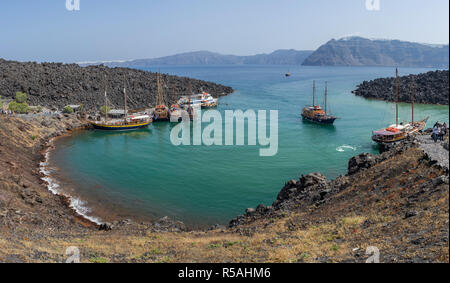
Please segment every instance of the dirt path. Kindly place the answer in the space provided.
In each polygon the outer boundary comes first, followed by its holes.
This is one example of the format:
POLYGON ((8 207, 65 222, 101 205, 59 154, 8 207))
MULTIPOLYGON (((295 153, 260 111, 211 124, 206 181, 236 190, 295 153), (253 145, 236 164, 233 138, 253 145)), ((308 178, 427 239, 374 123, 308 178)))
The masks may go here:
POLYGON ((437 162, 437 164, 443 168, 448 171, 449 169, 449 151, 444 148, 444 143, 439 141, 435 143, 429 135, 421 135, 423 136, 418 136, 417 138, 419 142, 419 147, 427 154, 430 159, 437 162))

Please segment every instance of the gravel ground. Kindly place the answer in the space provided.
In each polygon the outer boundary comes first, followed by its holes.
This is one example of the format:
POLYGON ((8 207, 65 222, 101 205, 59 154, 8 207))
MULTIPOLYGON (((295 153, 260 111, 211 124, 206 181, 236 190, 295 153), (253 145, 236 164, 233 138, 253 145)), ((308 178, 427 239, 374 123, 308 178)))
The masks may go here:
POLYGON ((444 142, 439 141, 435 143, 429 135, 421 135, 423 136, 418 136, 417 138, 419 142, 419 147, 427 154, 430 159, 436 162, 437 162, 437 164, 443 168, 448 171, 449 169, 449 151, 444 148, 444 142))

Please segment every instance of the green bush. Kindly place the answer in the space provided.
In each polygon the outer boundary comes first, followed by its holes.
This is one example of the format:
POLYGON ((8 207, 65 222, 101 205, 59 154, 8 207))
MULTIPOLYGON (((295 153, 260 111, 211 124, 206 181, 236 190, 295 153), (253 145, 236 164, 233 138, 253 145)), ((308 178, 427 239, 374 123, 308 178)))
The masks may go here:
POLYGON ((27 94, 22 92, 16 92, 15 99, 16 102, 19 103, 25 103, 27 100, 27 94))
POLYGON ((9 110, 13 111, 15 113, 24 114, 29 112, 30 110, 28 105, 26 102, 20 103, 19 103, 16 101, 12 101, 9 105, 9 110))
POLYGON ((3 100, 1 96, 0 97, 0 108, 4 107, 3 106, 3 100))
POLYGON ((74 111, 70 106, 66 106, 63 111, 63 113, 70 114, 74 113, 74 111))
POLYGON ((109 108, 111 107, 103 106, 101 108, 100 106, 100 111, 102 115, 105 115, 109 113, 111 109, 109 108))

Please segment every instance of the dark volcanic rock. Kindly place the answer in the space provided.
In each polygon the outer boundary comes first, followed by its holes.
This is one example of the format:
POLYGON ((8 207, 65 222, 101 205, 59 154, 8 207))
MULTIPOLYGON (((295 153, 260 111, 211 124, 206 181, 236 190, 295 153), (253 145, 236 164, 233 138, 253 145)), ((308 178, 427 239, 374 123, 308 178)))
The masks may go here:
POLYGON ((276 200, 273 204, 274 209, 279 209, 286 205, 288 201, 289 202, 295 199, 304 200, 309 201, 313 203, 321 200, 325 197, 328 192, 328 182, 325 176, 319 173, 314 173, 306 175, 302 175, 298 181, 294 180, 289 181, 283 188, 278 195, 276 200))
MULTIPOLYGON (((87 111, 97 111, 104 103, 105 75, 109 99, 113 108, 121 108, 123 104, 124 75, 127 82, 128 103, 131 108, 142 108, 156 105, 157 96, 156 73, 124 68, 110 68, 103 66, 97 66, 81 67, 75 64, 49 63, 24 63, 4 60, 0 59, 0 95, 7 98, 13 98, 16 92, 21 91, 28 94, 29 104, 44 106, 61 110, 64 106, 72 104, 82 104, 87 111)), ((199 93, 204 90, 217 97, 233 93, 233 88, 209 82, 162 74, 162 78, 166 104, 175 101, 173 89, 175 88, 177 97, 188 94, 188 81, 191 82, 193 93, 199 93)))
MULTIPOLYGON (((399 102, 411 102, 411 80, 414 79, 415 91, 415 103, 449 105, 449 70, 445 71, 433 71, 417 75, 412 75, 399 78, 399 102)), ((396 89, 395 77, 390 78, 381 78, 369 82, 365 81, 357 87, 357 88, 353 93, 358 96, 389 101, 395 101, 396 89)))
POLYGON ((350 159, 349 161, 348 168, 348 174, 351 175, 356 173, 362 170, 363 169, 367 169, 371 167, 376 164, 377 160, 374 156, 368 153, 364 153, 350 159))

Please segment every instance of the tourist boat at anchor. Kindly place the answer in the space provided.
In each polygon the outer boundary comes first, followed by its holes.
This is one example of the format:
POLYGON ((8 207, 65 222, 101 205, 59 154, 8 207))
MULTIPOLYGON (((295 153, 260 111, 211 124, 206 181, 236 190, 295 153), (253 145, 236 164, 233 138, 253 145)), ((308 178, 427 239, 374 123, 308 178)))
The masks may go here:
POLYGON ((172 104, 170 108, 170 122, 175 123, 180 122, 182 119, 182 111, 183 111, 181 107, 177 104, 172 104))
POLYGON ((325 102, 324 109, 315 103, 315 93, 316 89, 315 80, 313 83, 313 102, 312 106, 308 106, 304 107, 301 114, 304 120, 320 124, 325 124, 330 125, 334 123, 337 118, 337 117, 330 115, 327 114, 327 84, 326 82, 325 89, 325 102))
POLYGON ((202 97, 202 102, 201 107, 204 108, 213 108, 218 106, 218 99, 212 97, 212 95, 208 93, 204 92, 203 91, 201 95, 202 97))
POLYGON ((419 121, 414 121, 414 95, 415 90, 413 80, 411 83, 411 93, 412 115, 412 122, 407 124, 399 123, 398 111, 399 99, 399 82, 398 67, 396 70, 396 123, 386 128, 372 132, 372 140, 381 145, 389 144, 393 144, 401 141, 412 135, 414 135, 422 131, 426 126, 429 116, 423 120, 419 121))
POLYGON ((163 102, 163 97, 162 90, 160 73, 158 73, 157 76, 158 97, 158 102, 153 114, 153 119, 155 122, 160 121, 169 121, 170 119, 170 114, 169 109, 163 102))
POLYGON ((203 96, 202 94, 198 95, 192 95, 191 84, 189 80, 188 82, 188 95, 184 96, 179 99, 178 104, 183 109, 181 110, 187 111, 191 120, 193 120, 196 116, 197 118, 197 111, 201 111, 203 100, 202 102, 203 96))
POLYGON ((204 108, 213 108, 218 106, 218 100, 217 98, 213 98, 211 94, 204 92, 200 93, 202 94, 190 95, 179 98, 181 99, 177 102, 185 108, 190 107, 188 106, 192 107, 197 108, 195 107, 204 108))
POLYGON ((124 131, 135 130, 147 127, 153 122, 152 118, 148 115, 129 116, 128 113, 127 105, 126 82, 124 77, 124 87, 123 91, 124 97, 124 118, 119 120, 108 120, 108 103, 106 83, 106 78, 105 81, 105 117, 104 121, 99 122, 95 121, 90 121, 90 123, 94 129, 100 130, 111 131, 124 131))

